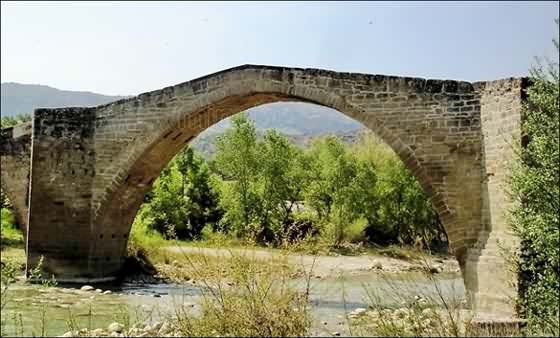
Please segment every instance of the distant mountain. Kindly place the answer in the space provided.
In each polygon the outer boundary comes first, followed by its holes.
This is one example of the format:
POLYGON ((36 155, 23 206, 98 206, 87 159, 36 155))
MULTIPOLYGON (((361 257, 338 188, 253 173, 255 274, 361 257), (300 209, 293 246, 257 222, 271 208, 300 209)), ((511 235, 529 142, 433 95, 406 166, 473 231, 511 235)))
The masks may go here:
MULTIPOLYGON (((264 130, 272 128, 279 130, 283 134, 296 136, 317 135, 332 132, 347 132, 364 127, 359 123, 347 117, 335 110, 316 105, 296 102, 280 102, 256 107, 248 110, 249 117, 255 121, 258 130, 264 130)), ((1 116, 13 116, 19 113, 31 113, 36 108, 42 108, 76 106, 94 106, 103 104, 123 98, 123 96, 111 96, 82 91, 66 91, 42 85, 32 85, 9 82, 1 84, 1 116)), ((205 131, 201 136, 223 132, 230 124, 230 119, 225 119, 205 131)))
MULTIPOLYGON (((370 133, 371 131, 364 127, 363 128, 347 130, 332 130, 322 133, 298 134, 287 134, 280 131, 288 140, 292 144, 301 148, 306 148, 310 147, 315 139, 329 135, 336 135, 344 144, 352 144, 358 141, 361 133, 370 133)), ((211 159, 215 155, 216 149, 216 139, 223 134, 224 130, 220 129, 214 131, 209 129, 198 136, 190 143, 192 147, 204 157, 207 159, 211 159)), ((257 139, 261 140, 264 137, 265 129, 257 129, 257 139)))
POLYGON ((19 113, 32 113, 35 108, 47 108, 77 106, 95 106, 117 100, 123 98, 123 96, 111 96, 82 91, 66 91, 43 85, 27 84, 22 84, 10 82, 1 84, 1 104, 0 111, 2 116, 13 116, 19 113))
MULTIPOLYGON (((255 121, 257 129, 268 129, 273 128, 278 130, 284 134, 291 135, 322 134, 330 132, 342 132, 359 129, 363 127, 363 125, 335 110, 321 106, 312 104, 297 102, 277 102, 252 108, 247 111, 249 117, 255 121)), ((230 119, 226 119, 216 124, 207 130, 207 132, 216 132, 226 129, 230 124, 230 119)))

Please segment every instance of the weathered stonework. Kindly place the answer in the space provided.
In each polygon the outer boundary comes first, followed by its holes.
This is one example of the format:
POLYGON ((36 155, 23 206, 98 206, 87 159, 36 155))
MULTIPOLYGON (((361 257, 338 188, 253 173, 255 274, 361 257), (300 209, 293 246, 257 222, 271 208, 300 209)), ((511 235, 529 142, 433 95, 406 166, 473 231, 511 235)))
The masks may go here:
POLYGON ((392 147, 416 177, 430 198, 441 219, 450 240, 450 247, 459 261, 472 305, 481 309, 489 309, 502 302, 501 291, 509 288, 503 283, 480 277, 498 267, 503 270, 503 261, 486 238, 511 239, 501 215, 506 205, 501 184, 506 171, 503 162, 511 157, 511 152, 502 150, 499 137, 517 136, 522 80, 514 79, 472 84, 465 82, 335 72, 323 70, 246 65, 227 70, 174 86, 93 108, 39 109, 35 111, 32 146, 28 251, 28 268, 32 268, 41 254, 45 257, 44 271, 66 281, 96 281, 114 278, 121 268, 132 221, 145 195, 162 169, 183 146, 208 127, 227 117, 260 104, 282 101, 310 102, 332 108, 364 124, 392 147))
POLYGON ((506 222, 506 212, 511 205, 507 197, 506 179, 514 156, 514 145, 520 143, 521 139, 520 130, 522 100, 524 96, 524 90, 528 85, 527 79, 512 79, 473 84, 481 94, 482 150, 483 164, 481 168, 482 172, 482 215, 481 222, 482 228, 479 234, 479 238, 475 246, 469 250, 464 277, 466 282, 472 286, 468 291, 472 300, 477 302, 476 306, 492 313, 509 312, 514 306, 513 299, 516 295, 516 277, 508 268, 502 256, 517 245, 516 240, 506 222))

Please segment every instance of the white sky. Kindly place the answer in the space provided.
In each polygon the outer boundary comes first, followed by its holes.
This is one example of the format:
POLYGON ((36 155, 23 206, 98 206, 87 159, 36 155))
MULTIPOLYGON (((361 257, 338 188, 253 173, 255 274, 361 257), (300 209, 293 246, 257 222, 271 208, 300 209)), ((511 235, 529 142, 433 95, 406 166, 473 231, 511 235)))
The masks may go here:
POLYGON ((133 95, 175 84, 227 68, 247 63, 316 68, 378 74, 442 78, 475 81, 527 75, 536 55, 557 56, 551 41, 557 34, 558 27, 553 20, 559 14, 559 2, 434 3, 324 2, 295 3, 291 2, 160 2, 30 3, 1 1, 1 81, 41 84, 67 90, 84 90, 113 95, 133 95))

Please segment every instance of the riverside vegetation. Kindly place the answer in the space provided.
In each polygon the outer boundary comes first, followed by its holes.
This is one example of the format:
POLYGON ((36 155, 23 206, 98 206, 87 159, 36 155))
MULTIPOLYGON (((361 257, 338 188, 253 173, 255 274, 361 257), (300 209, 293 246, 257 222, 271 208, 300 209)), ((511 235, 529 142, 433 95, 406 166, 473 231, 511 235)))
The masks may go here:
MULTIPOLYGON (((128 250, 130 256, 145 259, 155 266, 159 277, 179 281, 194 281, 203 286, 202 301, 197 312, 191 304, 176 304, 172 313, 164 315, 159 322, 147 324, 147 315, 131 317, 129 311, 115 317, 116 322, 103 329, 80 327, 71 312, 67 320, 68 336, 138 336, 155 335, 178 336, 307 336, 312 325, 309 292, 313 271, 287 263, 285 252, 352 254, 369 250, 408 259, 425 257, 430 251, 445 251, 445 233, 429 201, 412 175, 392 152, 371 134, 363 133, 356 144, 347 145, 332 135, 318 139, 307 149, 296 148, 286 138, 273 130, 267 132, 262 140, 257 139, 254 124, 242 113, 232 119, 232 127, 217 139, 215 157, 207 161, 189 146, 180 152, 160 174, 134 221, 128 250), (171 245, 194 245, 205 246, 263 246, 281 249, 275 259, 263 260, 233 253, 226 257, 176 252, 165 248, 171 245), (307 281, 303 291, 295 288, 288 282, 297 275, 307 281)), ((518 313, 528 324, 518 335, 558 335, 560 294, 559 187, 559 85, 558 64, 549 63, 548 67, 539 66, 534 69, 523 121, 523 147, 518 149, 518 160, 510 178, 510 189, 514 204, 510 219, 513 230, 521 240, 519 248, 511 253, 512 265, 519 277, 518 313)), ((403 297, 393 307, 381 302, 375 288, 364 286, 368 290, 369 308, 357 309, 344 317, 352 335, 433 336, 460 336, 481 334, 472 324, 474 314, 464 309, 460 300, 450 301, 443 296, 426 259, 427 275, 438 291, 434 297, 403 297)), ((6 197, 2 193, 2 311, 10 300, 10 289, 24 264, 22 236, 15 227, 6 197)), ((45 309, 43 318, 32 334, 44 336, 48 314, 45 309)), ((9 320, 22 323, 22 314, 7 318, 2 314, 2 327, 9 320)), ((2 335, 23 335, 23 328, 14 332, 1 331, 2 335)), ((16 123, 2 119, 2 127, 16 123)), ((40 287, 53 288, 53 282, 47 282, 40 287)), ((400 285, 393 293, 398 297, 402 290, 400 285)), ((93 291, 75 290, 80 294, 93 291)))

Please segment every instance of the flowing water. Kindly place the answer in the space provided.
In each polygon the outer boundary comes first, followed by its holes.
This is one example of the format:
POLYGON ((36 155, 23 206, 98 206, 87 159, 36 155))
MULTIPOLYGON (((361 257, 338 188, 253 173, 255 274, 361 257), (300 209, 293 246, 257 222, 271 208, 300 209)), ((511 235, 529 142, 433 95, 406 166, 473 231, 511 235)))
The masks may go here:
MULTIPOLYGON (((123 323, 128 316, 133 324, 137 320, 148 322, 160 321, 173 312, 174 304, 189 302, 196 304, 200 302, 203 291, 202 287, 190 284, 141 284, 125 283, 118 285, 96 285, 103 290, 111 290, 112 294, 101 294, 94 291, 82 291, 76 286, 66 286, 62 285, 52 288, 45 288, 40 286, 18 284, 10 286, 7 303, 1 314, 3 325, 2 330, 4 335, 12 336, 20 334, 23 329, 23 335, 60 335, 72 328, 105 328, 109 324, 116 321, 123 323)), ((358 308, 366 308, 371 304, 387 306, 402 306, 404 299, 410 300, 419 295, 425 298, 439 299, 441 294, 446 301, 462 301, 465 292, 462 277, 458 274, 438 274, 435 282, 418 273, 383 274, 366 273, 342 277, 333 277, 310 280, 309 291, 314 319, 312 334, 317 335, 337 331, 344 335, 348 330, 344 315, 358 308)), ((304 279, 292 280, 293 286, 303 291, 308 287, 304 279)), ((194 305, 194 312, 198 310, 198 305, 194 305)))

